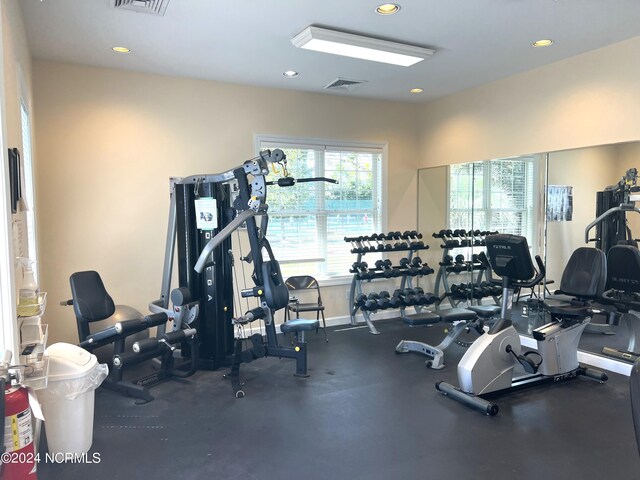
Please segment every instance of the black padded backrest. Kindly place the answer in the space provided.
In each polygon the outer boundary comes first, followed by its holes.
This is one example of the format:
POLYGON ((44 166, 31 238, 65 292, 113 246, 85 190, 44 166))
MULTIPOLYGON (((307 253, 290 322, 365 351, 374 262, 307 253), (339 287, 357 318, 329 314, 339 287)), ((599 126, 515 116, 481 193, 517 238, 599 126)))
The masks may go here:
POLYGON ((561 279, 560 288, 562 292, 575 297, 595 299, 600 297, 604 290, 607 278, 607 271, 606 258, 604 252, 596 248, 580 247, 573 252, 565 268, 561 279))
POLYGON ((629 292, 636 293, 640 292, 640 251, 635 247, 628 245, 618 245, 611 248, 607 255, 607 284, 606 289, 614 289, 629 292))
POLYGON ((305 275, 297 276, 288 277, 285 283, 289 290, 315 289, 319 289, 318 283, 314 277, 305 275))
POLYGON ((265 300, 268 306, 274 310, 278 310, 287 306, 289 302, 289 291, 283 280, 279 264, 276 260, 263 261, 262 268, 265 300))
POLYGON ((114 314, 115 310, 115 306, 113 300, 106 290, 99 274, 93 270, 73 273, 70 278, 70 283, 73 300, 74 309, 78 322, 88 323, 105 319, 114 314))

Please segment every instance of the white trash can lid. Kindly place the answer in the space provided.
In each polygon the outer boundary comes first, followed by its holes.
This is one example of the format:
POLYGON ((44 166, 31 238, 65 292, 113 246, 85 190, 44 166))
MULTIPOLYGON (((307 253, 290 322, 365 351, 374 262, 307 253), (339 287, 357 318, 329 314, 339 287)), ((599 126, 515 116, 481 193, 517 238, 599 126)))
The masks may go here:
POLYGON ((49 356, 49 366, 48 377, 49 381, 55 381, 68 380, 82 377, 95 368, 98 363, 96 356, 75 345, 64 343, 57 343, 50 346, 45 350, 45 355, 49 356))

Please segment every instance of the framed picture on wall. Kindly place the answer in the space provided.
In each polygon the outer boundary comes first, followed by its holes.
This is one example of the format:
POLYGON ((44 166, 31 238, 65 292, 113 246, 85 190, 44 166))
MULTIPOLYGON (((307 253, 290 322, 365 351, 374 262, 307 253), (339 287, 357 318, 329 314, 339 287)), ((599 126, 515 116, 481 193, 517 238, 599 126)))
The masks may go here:
POLYGON ((571 221, 573 212, 573 203, 572 186, 562 185, 549 185, 547 193, 547 202, 546 219, 548 222, 567 221, 571 221))

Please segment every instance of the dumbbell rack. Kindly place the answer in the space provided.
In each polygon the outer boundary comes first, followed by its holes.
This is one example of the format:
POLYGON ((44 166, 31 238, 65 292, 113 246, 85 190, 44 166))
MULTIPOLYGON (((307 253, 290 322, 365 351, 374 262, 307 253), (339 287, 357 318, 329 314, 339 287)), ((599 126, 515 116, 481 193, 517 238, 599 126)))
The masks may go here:
MULTIPOLYGON (((469 285, 480 285, 486 269, 485 265, 475 257, 471 260, 458 261, 454 262, 452 253, 459 249, 486 246, 485 239, 487 235, 495 234, 499 232, 479 231, 468 231, 463 230, 443 230, 432 234, 433 238, 441 238, 444 243, 440 245, 443 251, 442 258, 435 281, 434 294, 442 300, 446 297, 453 308, 463 301, 468 301, 472 303, 474 299, 479 301, 480 299, 472 295, 462 297, 455 295, 449 282, 449 276, 465 274, 470 275, 469 285)), ((498 303, 496 296, 491 294, 495 302, 498 303)), ((458 258, 462 255, 458 254, 458 258)))
MULTIPOLYGON (((415 231, 411 232, 407 231, 402 234, 398 232, 390 232, 386 234, 374 234, 370 236, 344 237, 344 241, 352 244, 351 253, 357 254, 357 259, 354 265, 362 263, 363 256, 369 253, 407 252, 408 265, 411 265, 416 251, 429 249, 429 246, 424 244, 422 234, 415 231)), ((397 266, 387 263, 384 268, 370 268, 366 278, 362 278, 363 274, 353 267, 350 271, 353 275, 349 294, 350 316, 350 322, 351 326, 357 326, 356 313, 360 309, 370 333, 376 335, 381 333, 374 326, 370 316, 371 311, 363 309, 355 302, 356 296, 363 294, 362 283, 377 279, 384 279, 388 280, 392 278, 401 277, 400 289, 413 288, 412 276, 422 275, 434 273, 434 270, 427 267, 423 273, 412 275, 411 269, 405 265, 397 266), (393 271, 393 275, 389 275, 389 270, 393 271)), ((418 315, 423 307, 422 305, 414 305, 415 310, 418 315)), ((405 305, 400 308, 401 317, 405 317, 405 305)))

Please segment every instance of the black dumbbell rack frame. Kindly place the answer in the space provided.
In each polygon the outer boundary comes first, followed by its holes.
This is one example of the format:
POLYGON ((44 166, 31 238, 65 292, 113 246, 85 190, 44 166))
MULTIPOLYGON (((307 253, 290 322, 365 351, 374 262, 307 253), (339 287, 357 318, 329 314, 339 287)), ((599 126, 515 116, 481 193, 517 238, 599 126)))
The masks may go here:
MULTIPOLYGON (((434 294, 442 300, 446 297, 453 308, 462 302, 466 301, 472 304, 474 299, 471 295, 463 298, 452 295, 451 286, 448 277, 451 275, 457 275, 466 274, 470 276, 469 284, 480 285, 484 276, 486 277, 485 266, 479 262, 465 261, 463 264, 457 263, 450 264, 445 261, 448 256, 454 257, 451 253, 457 249, 479 247, 485 247, 485 239, 488 234, 496 234, 499 232, 482 232, 480 235, 469 232, 456 230, 448 235, 442 230, 440 232, 431 234, 433 237, 442 239, 444 243, 439 246, 443 249, 442 258, 436 277, 434 289, 434 294)), ((499 300, 493 295, 494 301, 499 305, 499 300)), ((476 299, 480 303, 479 299, 476 299)))
MULTIPOLYGON (((371 238, 374 236, 344 237, 345 242, 350 242, 352 246, 351 253, 357 254, 357 259, 355 263, 361 263, 364 255, 370 253, 408 252, 407 259, 411 262, 416 251, 429 249, 427 244, 418 245, 414 243, 423 238, 422 234, 415 232, 413 236, 408 235, 397 232, 391 232, 387 235, 375 234, 376 237, 389 237, 389 240, 376 240, 371 238), (382 244, 384 249, 376 248, 382 244), (393 244, 387 243, 394 240, 393 244), (376 242, 375 246, 370 242, 376 242), (410 245, 413 240, 414 245, 410 245)), ((373 324, 371 317, 372 311, 363 309, 355 302, 356 296, 363 294, 362 283, 377 279, 389 280, 397 277, 401 277, 400 289, 413 288, 412 277, 425 274, 411 275, 409 269, 399 266, 390 266, 400 274, 393 277, 384 276, 384 269, 368 268, 374 274, 364 280, 354 268, 349 271, 354 274, 351 283, 349 296, 350 314, 350 325, 359 326, 355 316, 360 308, 370 333, 376 335, 380 334, 373 324)), ((418 315, 424 307, 423 305, 414 305, 414 309, 418 315)), ((400 309, 401 318, 406 316, 404 305, 400 309)), ((429 274, 433 273, 432 268, 429 274)))

